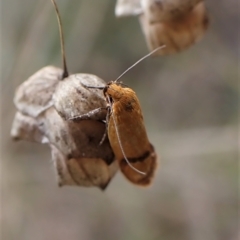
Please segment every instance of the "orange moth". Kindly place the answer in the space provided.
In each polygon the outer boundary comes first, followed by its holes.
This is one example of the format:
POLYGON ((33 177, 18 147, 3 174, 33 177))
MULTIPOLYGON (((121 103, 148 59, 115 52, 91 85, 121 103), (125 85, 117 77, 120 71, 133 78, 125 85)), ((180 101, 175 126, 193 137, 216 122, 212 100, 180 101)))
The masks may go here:
POLYGON ((165 46, 161 46, 148 54, 135 63, 122 74, 114 81, 110 81, 106 86, 88 86, 84 84, 85 88, 91 88, 102 89, 107 103, 107 108, 99 108, 77 117, 73 118, 72 120, 96 119, 102 111, 107 111, 107 117, 106 121, 108 138, 109 138, 110 144, 117 160, 120 168, 125 177, 133 183, 139 185, 145 186, 151 184, 157 164, 157 157, 154 148, 149 141, 143 119, 140 103, 135 93, 131 88, 125 87, 118 81, 123 75, 142 60, 151 55, 165 46))

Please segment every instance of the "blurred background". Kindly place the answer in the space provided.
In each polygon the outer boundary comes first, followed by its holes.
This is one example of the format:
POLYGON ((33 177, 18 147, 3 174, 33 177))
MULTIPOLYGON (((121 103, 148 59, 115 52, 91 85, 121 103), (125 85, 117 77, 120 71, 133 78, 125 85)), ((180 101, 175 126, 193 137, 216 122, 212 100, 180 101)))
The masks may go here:
MULTIPOLYGON (((238 93, 237 82, 239 75, 238 55, 239 9, 236 1, 206 1, 210 17, 210 26, 203 40, 182 53, 165 57, 149 58, 127 73, 121 80, 135 90, 141 102, 149 137, 161 159, 161 163, 152 186, 144 189, 132 185, 119 172, 104 193, 96 188, 62 187, 58 189, 51 161, 50 149, 46 146, 29 142, 13 142, 10 138, 11 125, 16 110, 13 104, 13 98, 16 87, 42 67, 49 65, 61 66, 59 36, 56 17, 51 2, 46 0, 3 0, 1 4, 2 49, 1 94, 2 115, 1 125, 1 237, 5 240, 41 240, 45 239, 64 240, 89 240, 98 239, 113 240, 238 240, 238 232, 238 93)), ((63 21, 68 65, 71 73, 92 73, 107 81, 115 79, 132 64, 148 52, 143 34, 137 17, 117 19, 114 14, 115 1, 107 0, 75 0, 67 1, 59 0, 58 3, 63 21)))

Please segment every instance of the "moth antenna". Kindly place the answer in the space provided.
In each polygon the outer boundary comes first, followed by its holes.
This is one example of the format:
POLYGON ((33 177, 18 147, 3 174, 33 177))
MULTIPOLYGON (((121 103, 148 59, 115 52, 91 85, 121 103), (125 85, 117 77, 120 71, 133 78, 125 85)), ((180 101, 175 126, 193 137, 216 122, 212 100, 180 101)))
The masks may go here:
POLYGON ((144 56, 136 62, 121 74, 114 82, 116 82, 124 75, 130 70, 133 68, 142 61, 150 56, 159 50, 166 47, 166 45, 163 45, 155 49, 146 55, 144 56))
POLYGON ((55 9, 57 17, 59 30, 60 40, 61 48, 62 58, 63 66, 63 70, 62 79, 63 79, 69 76, 68 70, 67 68, 65 52, 64 41, 63 30, 62 23, 58 7, 55 1, 56 0, 51 0, 52 3, 55 9))
POLYGON ((121 143, 119 132, 117 126, 113 112, 112 114, 113 120, 116 131, 117 136, 120 148, 123 154, 124 158, 125 159, 127 163, 130 167, 131 168, 135 171, 143 175, 146 175, 146 173, 141 171, 137 169, 133 166, 131 164, 127 158, 121 143))

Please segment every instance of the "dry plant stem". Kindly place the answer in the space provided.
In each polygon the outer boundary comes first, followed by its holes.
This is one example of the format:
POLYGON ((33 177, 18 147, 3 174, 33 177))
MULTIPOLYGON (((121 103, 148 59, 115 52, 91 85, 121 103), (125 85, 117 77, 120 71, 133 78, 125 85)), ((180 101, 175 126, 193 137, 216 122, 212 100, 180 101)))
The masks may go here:
POLYGON ((63 65, 63 72, 62 79, 63 79, 69 76, 68 70, 67 68, 65 52, 64 39, 62 23, 58 7, 55 1, 56 0, 51 0, 53 4, 56 11, 57 19, 58 20, 59 32, 60 37, 61 49, 63 65))

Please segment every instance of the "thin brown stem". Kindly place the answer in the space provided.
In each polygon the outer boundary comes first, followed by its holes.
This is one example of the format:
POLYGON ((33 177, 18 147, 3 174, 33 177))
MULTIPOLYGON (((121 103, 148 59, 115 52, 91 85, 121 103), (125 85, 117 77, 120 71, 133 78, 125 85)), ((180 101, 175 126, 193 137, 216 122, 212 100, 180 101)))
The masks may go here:
POLYGON ((56 13, 58 22, 60 38, 61 48, 62 57, 63 67, 63 72, 62 79, 63 79, 69 76, 68 70, 67 68, 65 52, 64 43, 63 29, 60 15, 59 10, 55 1, 56 0, 51 0, 54 6, 56 13))

